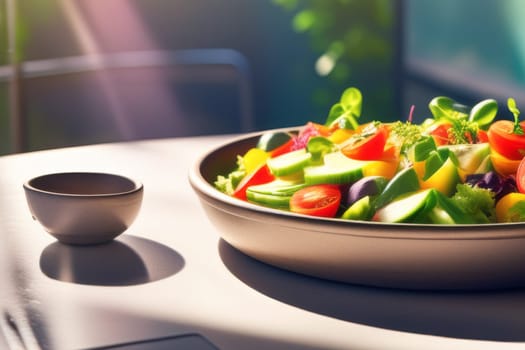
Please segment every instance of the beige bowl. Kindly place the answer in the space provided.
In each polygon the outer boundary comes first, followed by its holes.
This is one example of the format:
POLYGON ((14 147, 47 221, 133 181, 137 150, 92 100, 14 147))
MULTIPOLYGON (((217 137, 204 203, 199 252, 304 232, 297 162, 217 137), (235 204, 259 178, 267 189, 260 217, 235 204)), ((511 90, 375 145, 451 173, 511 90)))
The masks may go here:
POLYGON ((143 199, 143 186, 140 182, 118 175, 99 173, 77 172, 59 173, 40 176, 27 181, 23 186, 28 204, 33 218, 42 224, 45 230, 63 243, 82 245, 104 243, 112 240, 126 230, 132 224, 138 213, 143 199))
MULTIPOLYGON (((252 133, 226 142, 211 150, 195 161, 189 173, 189 181, 199 198, 206 213, 226 242, 248 255, 269 264, 297 272, 337 281, 376 286, 415 289, 457 290, 462 289, 494 289, 514 287, 525 287, 525 222, 477 225, 441 225, 395 224, 312 217, 260 206, 228 196, 215 189, 213 184, 218 175, 226 175, 236 167, 236 157, 255 146, 262 133, 252 133)), ((280 129, 274 131, 298 131, 293 129, 280 129)))

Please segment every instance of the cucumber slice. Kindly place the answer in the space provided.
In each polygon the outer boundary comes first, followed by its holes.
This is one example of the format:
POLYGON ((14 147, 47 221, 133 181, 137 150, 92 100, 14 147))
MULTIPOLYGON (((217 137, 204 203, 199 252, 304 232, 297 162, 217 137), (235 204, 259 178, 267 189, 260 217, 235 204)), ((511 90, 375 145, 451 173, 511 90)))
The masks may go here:
POLYGON ((252 186, 248 187, 247 191, 260 193, 264 194, 285 195, 291 195, 301 188, 305 187, 305 184, 303 182, 295 181, 288 181, 280 179, 275 180, 264 184, 252 186))
POLYGON ((409 222, 414 217, 421 217, 427 215, 436 206, 437 200, 435 190, 431 189, 420 191, 403 196, 399 199, 397 199, 378 210, 375 215, 378 221, 395 223, 404 222, 409 222))
POLYGON ((292 196, 267 194, 263 193, 252 192, 247 191, 246 194, 247 200, 251 202, 256 203, 260 205, 278 209, 289 209, 289 203, 292 196))
POLYGON ((476 173, 476 170, 481 166, 482 162, 486 159, 490 152, 490 145, 487 143, 481 143, 477 144, 464 144, 452 145, 440 146, 440 149, 445 148, 451 151, 455 155, 456 165, 468 174, 476 173))
POLYGON ((304 149, 300 149, 295 151, 289 152, 274 158, 267 159, 267 164, 271 171, 275 176, 282 176, 289 175, 302 170, 305 166, 309 164, 311 158, 311 154, 304 149))
POLYGON ((355 160, 347 157, 340 152, 333 152, 324 156, 324 165, 310 166, 304 168, 304 180, 307 185, 324 184, 345 184, 352 183, 363 177, 363 168, 369 162, 365 161, 355 160))
POLYGON ((366 221, 372 219, 373 211, 371 203, 371 196, 364 196, 351 205, 343 214, 341 217, 342 219, 355 220, 361 220, 366 221))
MULTIPOLYGON (((445 211, 452 221, 456 224, 469 224, 476 223, 474 219, 470 215, 466 215, 463 209, 461 208, 453 201, 448 197, 438 191, 436 191, 437 202, 438 200, 437 206, 445 211)), ((435 223, 441 223, 440 221, 435 223)))
POLYGON ((375 208, 380 208, 384 206, 389 203, 396 198, 405 193, 414 192, 420 189, 419 179, 416 172, 413 167, 409 167, 398 172, 388 183, 381 194, 377 197, 374 203, 375 208))
POLYGON ((487 173, 491 171, 494 171, 494 167, 493 167, 491 159, 490 154, 484 158, 476 169, 477 170, 473 171, 473 174, 476 174, 487 173))
POLYGON ((278 179, 269 183, 247 187, 246 194, 247 200, 264 206, 275 208, 288 209, 291 196, 297 191, 305 186, 305 184, 301 182, 291 181, 286 181, 278 179))
POLYGON ((426 215, 431 223, 434 224, 456 224, 456 223, 446 210, 443 209, 438 206, 436 206, 426 215))

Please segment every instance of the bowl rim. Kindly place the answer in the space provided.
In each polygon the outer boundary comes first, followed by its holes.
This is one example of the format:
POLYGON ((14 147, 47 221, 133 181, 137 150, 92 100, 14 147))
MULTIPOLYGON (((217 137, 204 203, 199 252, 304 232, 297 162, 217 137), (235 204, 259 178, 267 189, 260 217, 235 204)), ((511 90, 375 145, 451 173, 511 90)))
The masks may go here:
POLYGON ((489 239, 493 240, 502 239, 520 239, 525 238, 525 222, 474 224, 456 224, 452 225, 436 224, 392 223, 351 220, 336 218, 329 218, 315 217, 262 206, 235 198, 221 192, 205 179, 201 170, 201 164, 211 156, 225 148, 267 132, 290 131, 297 131, 299 127, 289 127, 252 132, 235 136, 210 148, 198 157, 190 168, 188 178, 191 186, 198 196, 208 204, 228 214, 268 223, 327 234, 347 235, 396 239, 465 240, 489 239))
POLYGON ((96 198, 104 198, 128 195, 142 191, 144 187, 141 181, 123 175, 105 172, 81 171, 72 171, 70 172, 63 172, 49 173, 33 177, 23 183, 23 188, 27 191, 61 197, 96 198), (129 190, 125 191, 102 193, 83 194, 79 193, 56 192, 42 189, 34 186, 33 182, 37 180, 55 176, 65 176, 63 175, 69 176, 84 175, 107 176, 105 177, 119 178, 132 184, 134 186, 129 190))

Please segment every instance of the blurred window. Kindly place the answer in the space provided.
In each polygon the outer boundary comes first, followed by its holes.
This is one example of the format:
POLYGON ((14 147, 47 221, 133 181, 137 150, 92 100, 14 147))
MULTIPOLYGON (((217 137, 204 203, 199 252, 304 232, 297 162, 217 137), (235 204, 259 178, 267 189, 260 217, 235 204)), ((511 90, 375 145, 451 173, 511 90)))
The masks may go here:
POLYGON ((407 103, 428 103, 430 97, 443 94, 471 103, 484 98, 495 98, 504 105, 508 97, 513 97, 525 106, 525 27, 523 23, 525 8, 522 0, 439 0, 405 0, 405 67, 408 81, 405 99, 407 103))

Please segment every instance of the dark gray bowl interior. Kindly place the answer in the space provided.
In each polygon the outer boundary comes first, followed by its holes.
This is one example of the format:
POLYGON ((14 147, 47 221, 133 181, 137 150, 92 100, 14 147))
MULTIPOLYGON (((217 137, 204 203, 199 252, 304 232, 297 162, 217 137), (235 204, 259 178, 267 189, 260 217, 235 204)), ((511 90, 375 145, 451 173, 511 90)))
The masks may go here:
POLYGON ((121 194, 137 189, 137 184, 133 181, 125 177, 117 175, 100 173, 86 173, 81 172, 77 173, 61 173, 45 175, 33 179, 28 182, 29 186, 37 190, 61 194, 90 195, 121 194))

